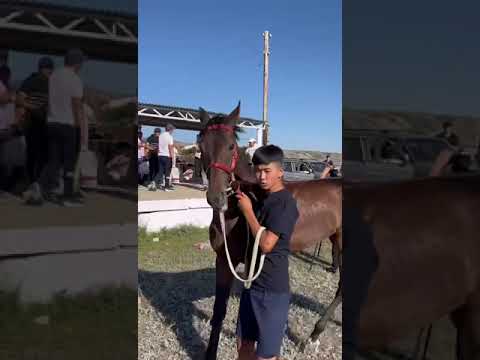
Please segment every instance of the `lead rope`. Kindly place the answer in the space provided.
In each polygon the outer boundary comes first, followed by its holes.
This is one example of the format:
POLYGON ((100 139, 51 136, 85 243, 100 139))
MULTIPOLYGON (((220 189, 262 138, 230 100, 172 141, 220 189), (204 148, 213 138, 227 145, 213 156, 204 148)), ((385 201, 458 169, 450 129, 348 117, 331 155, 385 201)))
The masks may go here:
POLYGON ((250 237, 250 231, 249 226, 247 221, 245 221, 246 230, 247 238, 246 248, 245 252, 244 261, 244 270, 246 276, 247 274, 248 254, 249 249, 250 237))
POLYGON ((254 275, 255 266, 258 254, 258 250, 261 236, 266 227, 260 227, 256 235, 249 272, 247 279, 241 278, 236 272, 234 267, 229 253, 226 235, 225 226, 225 219, 224 212, 220 211, 219 213, 222 232, 227 259, 230 270, 234 276, 238 280, 243 283, 245 288, 249 289, 252 283, 260 274, 263 268, 264 262, 265 254, 261 254, 260 259, 259 267, 256 274, 254 275))

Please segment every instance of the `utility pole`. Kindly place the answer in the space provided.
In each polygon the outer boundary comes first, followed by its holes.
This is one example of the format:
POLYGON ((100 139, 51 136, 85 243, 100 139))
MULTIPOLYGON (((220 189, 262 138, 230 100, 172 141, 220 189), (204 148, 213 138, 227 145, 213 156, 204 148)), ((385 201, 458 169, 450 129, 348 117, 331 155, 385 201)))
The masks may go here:
POLYGON ((264 89, 263 94, 263 118, 262 118, 264 126, 262 145, 268 145, 269 135, 268 109, 268 91, 269 69, 269 54, 270 56, 269 47, 269 40, 271 36, 270 31, 263 32, 264 42, 264 68, 263 85, 264 89))

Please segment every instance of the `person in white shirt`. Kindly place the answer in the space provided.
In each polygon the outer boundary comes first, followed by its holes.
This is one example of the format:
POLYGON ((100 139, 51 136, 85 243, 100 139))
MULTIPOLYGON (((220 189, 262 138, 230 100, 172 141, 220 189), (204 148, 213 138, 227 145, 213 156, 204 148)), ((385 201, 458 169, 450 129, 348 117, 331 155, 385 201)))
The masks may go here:
POLYGON ((170 183, 170 175, 172 167, 172 161, 174 157, 174 142, 172 134, 176 128, 171 124, 167 124, 164 132, 159 136, 158 141, 158 150, 159 166, 159 170, 154 180, 150 186, 149 190, 155 191, 157 188, 161 188, 163 183, 165 184, 163 188, 166 191, 172 191, 173 189, 170 183))
POLYGON ((257 144, 255 139, 253 138, 251 138, 248 142, 248 146, 246 150, 245 151, 249 158, 249 162, 251 163, 253 156, 255 152, 258 148, 259 147, 257 144))
POLYGON ((48 154, 48 162, 38 182, 33 184, 30 192, 24 194, 27 203, 43 203, 43 197, 66 206, 83 206, 81 198, 74 196, 74 172, 78 154, 77 129, 80 128, 80 143, 84 143, 86 133, 83 108, 83 84, 78 74, 86 58, 80 49, 71 49, 66 55, 64 61, 64 67, 54 70, 49 79, 49 100, 47 120, 49 145, 48 154), (59 199, 54 195, 53 191, 57 184, 57 175, 62 167, 64 171, 64 186, 63 197, 59 199))
POLYGON ((19 130, 22 125, 25 109, 18 104, 16 108, 17 99, 15 91, 10 86, 11 71, 7 65, 1 65, 0 68, 0 189, 9 191, 15 189, 17 181, 23 178, 24 165, 25 161, 25 147, 24 138, 19 130))
POLYGON ((145 142, 143 138, 143 134, 142 131, 138 131, 138 137, 137 141, 138 145, 138 161, 139 163, 145 160, 145 142))
POLYGON ((16 95, 14 91, 9 88, 9 82, 11 74, 10 70, 7 65, 0 66, 0 130, 6 130, 10 128, 14 122, 15 116, 15 107, 16 95))

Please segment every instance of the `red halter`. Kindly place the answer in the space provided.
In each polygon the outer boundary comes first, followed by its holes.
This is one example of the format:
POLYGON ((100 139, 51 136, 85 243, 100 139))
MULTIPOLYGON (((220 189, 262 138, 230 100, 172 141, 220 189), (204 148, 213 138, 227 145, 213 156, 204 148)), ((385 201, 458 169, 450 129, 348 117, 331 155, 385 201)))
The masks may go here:
MULTIPOLYGON (((236 167, 239 157, 238 149, 235 143, 232 156, 231 165, 229 166, 225 164, 215 162, 209 165, 210 168, 214 168, 222 170, 228 174, 233 176, 234 171, 236 167)), ((216 125, 211 125, 206 128, 207 131, 221 131, 234 134, 234 127, 230 125, 220 124, 214 124, 216 125)))

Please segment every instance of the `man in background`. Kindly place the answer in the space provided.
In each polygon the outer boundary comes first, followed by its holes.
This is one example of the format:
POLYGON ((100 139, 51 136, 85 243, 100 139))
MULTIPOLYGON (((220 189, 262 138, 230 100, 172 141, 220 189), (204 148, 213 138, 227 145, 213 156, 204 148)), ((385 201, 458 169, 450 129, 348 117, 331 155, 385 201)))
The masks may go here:
POLYGON ((159 165, 158 154, 158 139, 161 133, 161 128, 155 128, 154 133, 147 138, 147 148, 149 149, 148 154, 149 168, 150 182, 154 182, 156 176, 158 172, 159 165))
POLYGON ((258 147, 256 140, 257 139, 251 138, 248 142, 248 146, 246 150, 245 151, 248 157, 249 157, 249 162, 251 166, 252 164, 252 159, 254 154, 258 147))
POLYGON ((208 182, 206 174, 203 168, 203 164, 201 156, 201 150, 199 145, 199 141, 200 139, 198 134, 195 146, 194 165, 195 172, 194 173, 194 177, 197 179, 201 179, 202 185, 202 190, 206 190, 208 182))
POLYGON ((26 143, 27 155, 26 165, 29 185, 37 181, 44 166, 47 160, 48 141, 47 136, 47 120, 49 87, 49 78, 52 73, 54 68, 54 64, 52 59, 48 57, 42 57, 38 63, 38 71, 31 74, 21 85, 19 90, 19 94, 24 100, 24 105, 27 111, 24 129, 26 143))
POLYGON ((330 154, 327 154, 325 159, 324 162, 327 166, 333 167, 334 165, 333 160, 332 162, 330 154))
MULTIPOLYGON (((24 149, 22 146, 24 141, 19 130, 21 125, 16 109, 16 104, 17 100, 16 93, 12 88, 10 83, 11 77, 11 72, 9 67, 5 63, 0 66, 0 190, 11 191, 19 176, 19 170, 22 166, 21 162, 24 149)), ((3 61, 6 62, 5 54, 3 54, 3 61)))
POLYGON ((175 155, 174 152, 174 142, 172 134, 176 128, 171 124, 166 125, 165 132, 160 135, 158 139, 158 148, 159 170, 152 185, 150 190, 154 191, 158 188, 162 188, 162 183, 164 184, 163 189, 165 191, 173 191, 173 188, 170 182, 170 175, 172 167, 172 162, 175 155))
POLYGON ((457 143, 459 139, 458 135, 453 132, 453 124, 449 121, 445 121, 442 125, 442 131, 436 135, 438 136, 436 137, 442 138, 448 141, 452 145, 457 143))
POLYGON ((81 129, 80 140, 83 144, 86 133, 82 100, 83 98, 83 83, 78 74, 85 60, 83 53, 80 49, 73 49, 68 51, 64 59, 64 67, 55 70, 49 78, 49 109, 47 118, 48 148, 48 162, 38 182, 33 184, 32 189, 25 194, 26 203, 42 203, 44 199, 52 201, 60 205, 72 207, 84 205, 82 199, 74 195, 74 172, 77 159, 78 148, 77 139, 77 128, 81 129), (64 183, 63 196, 58 197, 53 191, 57 183, 57 176, 63 166, 64 183))

